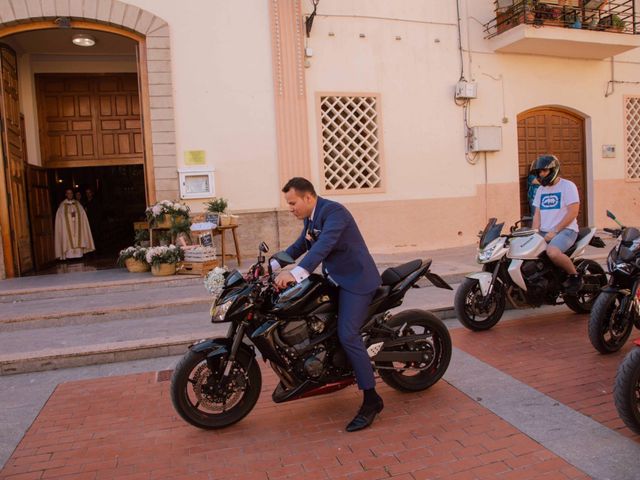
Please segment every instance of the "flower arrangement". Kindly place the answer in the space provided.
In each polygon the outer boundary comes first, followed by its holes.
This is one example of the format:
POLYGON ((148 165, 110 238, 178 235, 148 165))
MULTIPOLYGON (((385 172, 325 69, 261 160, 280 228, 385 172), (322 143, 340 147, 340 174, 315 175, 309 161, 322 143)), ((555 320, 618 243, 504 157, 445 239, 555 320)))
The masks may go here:
POLYGON ((184 259, 184 251, 179 246, 173 245, 165 246, 152 247, 147 250, 145 257, 147 263, 153 266, 164 264, 174 264, 179 262, 184 259))
POLYGON ((143 262, 147 263, 145 257, 147 253, 147 249, 143 247, 137 246, 132 246, 120 251, 117 261, 118 266, 124 267, 126 259, 132 259, 143 262))
POLYGON ((173 218, 180 217, 184 217, 188 218, 190 210, 188 206, 179 202, 174 202, 167 200, 163 200, 151 206, 146 209, 145 213, 147 220, 150 224, 162 222, 166 216, 173 218))
POLYGON ((207 274, 204 280, 205 287, 210 294, 217 298, 221 292, 224 285, 225 277, 227 270, 225 267, 216 267, 207 274))

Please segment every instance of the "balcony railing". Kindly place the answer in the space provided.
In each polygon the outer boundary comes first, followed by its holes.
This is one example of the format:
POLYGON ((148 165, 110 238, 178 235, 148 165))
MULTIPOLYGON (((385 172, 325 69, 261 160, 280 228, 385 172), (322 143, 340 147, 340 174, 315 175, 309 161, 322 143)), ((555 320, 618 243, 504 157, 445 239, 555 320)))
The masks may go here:
POLYGON ((492 38, 514 27, 524 24, 540 27, 560 27, 584 30, 613 32, 624 34, 640 34, 640 25, 635 6, 635 0, 499 0, 495 0, 495 7, 496 17, 485 25, 486 38, 492 38))

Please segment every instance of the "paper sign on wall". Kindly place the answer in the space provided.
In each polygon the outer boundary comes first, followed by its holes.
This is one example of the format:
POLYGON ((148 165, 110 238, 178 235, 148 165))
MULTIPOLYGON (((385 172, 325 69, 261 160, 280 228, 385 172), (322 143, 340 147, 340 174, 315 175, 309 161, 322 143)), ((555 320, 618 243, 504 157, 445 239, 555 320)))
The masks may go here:
POLYGON ((204 150, 193 150, 189 151, 184 151, 184 162, 186 166, 191 166, 206 165, 206 156, 204 150))

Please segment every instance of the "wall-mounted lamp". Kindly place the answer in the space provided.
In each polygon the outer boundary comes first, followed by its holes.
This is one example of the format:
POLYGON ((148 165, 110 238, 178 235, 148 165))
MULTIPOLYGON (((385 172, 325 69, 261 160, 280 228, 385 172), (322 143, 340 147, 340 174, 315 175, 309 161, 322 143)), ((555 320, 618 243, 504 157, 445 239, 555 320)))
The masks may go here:
POLYGON ((72 37, 72 43, 77 46, 84 47, 91 47, 96 44, 96 40, 93 36, 86 34, 77 34, 72 37))

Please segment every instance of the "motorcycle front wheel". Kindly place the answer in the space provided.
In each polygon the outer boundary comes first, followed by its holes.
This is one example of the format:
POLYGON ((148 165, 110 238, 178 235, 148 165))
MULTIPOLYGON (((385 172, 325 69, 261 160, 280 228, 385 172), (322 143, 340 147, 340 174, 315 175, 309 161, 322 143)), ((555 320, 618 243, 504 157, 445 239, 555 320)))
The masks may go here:
POLYGON ((205 352, 194 352, 190 350, 178 363, 171 378, 171 399, 176 412, 187 422, 199 428, 206 429, 224 428, 241 420, 254 408, 259 396, 262 382, 260 369, 253 355, 243 350, 239 351, 224 384, 220 383, 222 364, 212 372, 208 365, 205 352))
POLYGON ((619 313, 622 306, 623 295, 615 292, 601 292, 595 302, 590 317, 588 327, 588 333, 590 341, 594 348, 599 352, 603 354, 613 353, 620 350, 629 337, 633 327, 632 319, 624 317, 619 313))
POLYGON ((424 351, 424 361, 418 364, 408 363, 393 363, 381 362, 377 365, 381 379, 394 389, 405 392, 413 392, 427 389, 437 382, 445 373, 450 362, 452 351, 452 343, 448 330, 441 320, 434 314, 430 312, 416 309, 403 311, 392 317, 387 324, 391 328, 395 329, 400 327, 399 338, 412 336, 415 338, 398 348, 401 351, 424 351))
POLYGON ((458 319, 466 328, 476 331, 488 330, 498 323, 504 312, 506 301, 506 296, 501 283, 497 281, 494 283, 494 287, 491 293, 488 297, 483 296, 480 287, 479 281, 475 279, 465 278, 456 291, 454 301, 454 308, 458 319))
POLYGON ((614 388, 614 401, 618 414, 628 428, 637 434, 640 434, 640 348, 634 348, 625 358, 618 368, 614 388))

